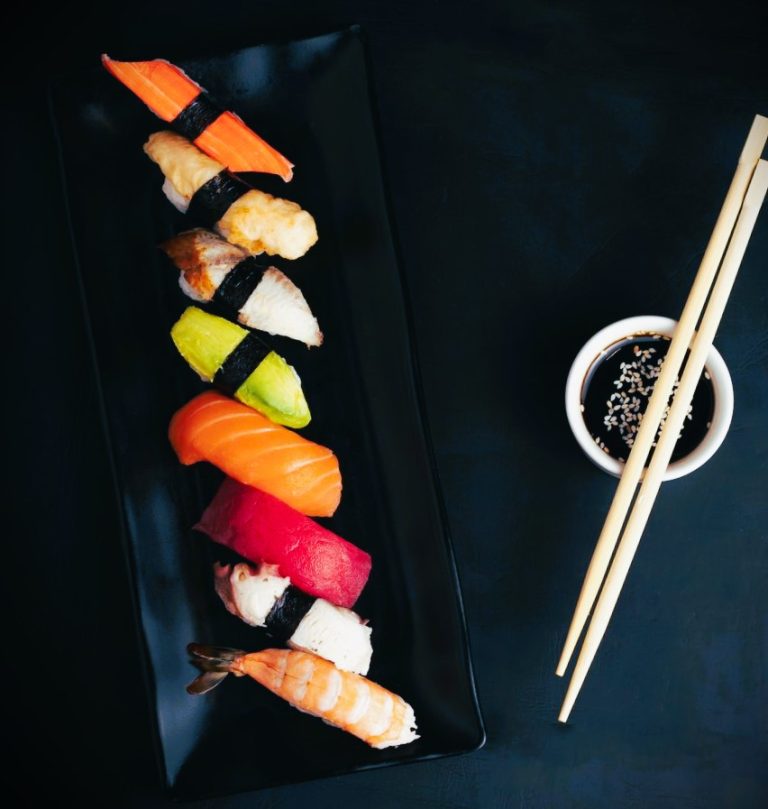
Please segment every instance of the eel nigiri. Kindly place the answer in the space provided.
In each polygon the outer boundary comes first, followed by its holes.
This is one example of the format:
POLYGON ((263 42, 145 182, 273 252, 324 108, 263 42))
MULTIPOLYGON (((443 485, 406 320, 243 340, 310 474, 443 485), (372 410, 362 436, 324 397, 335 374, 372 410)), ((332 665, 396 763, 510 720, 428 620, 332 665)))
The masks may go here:
POLYGON ((254 563, 265 562, 279 566, 282 575, 288 576, 296 587, 309 594, 343 607, 352 607, 365 586, 371 570, 371 558, 369 554, 270 494, 230 479, 224 481, 195 528, 254 563))
POLYGON ((286 182, 291 181, 293 164, 256 134, 234 113, 222 110, 211 98, 204 89, 179 68, 163 59, 133 62, 117 61, 102 53, 101 60, 105 68, 137 96, 162 120, 171 124, 179 133, 193 141, 196 146, 234 172, 263 172, 277 174, 286 182))
POLYGON ((332 516, 340 501, 342 484, 338 461, 332 451, 272 422, 249 407, 212 391, 198 395, 174 414, 169 427, 169 439, 181 463, 188 465, 204 460, 211 462, 231 477, 273 495, 304 514, 314 516, 332 516))
POLYGON ((303 342, 308 346, 320 346, 323 339, 318 323, 299 288, 285 275, 275 267, 264 268, 244 249, 230 243, 208 230, 194 229, 176 236, 159 245, 180 271, 179 284, 184 293, 194 300, 204 302, 214 301, 225 307, 244 325, 276 335, 286 336, 303 342))
POLYGON ((234 565, 214 565, 215 589, 228 611, 251 626, 262 627, 276 640, 298 650, 314 653, 332 662, 340 669, 360 674, 367 674, 372 654, 371 628, 352 610, 334 605, 324 599, 310 596, 291 584, 290 578, 281 576, 278 566, 263 563, 256 569, 242 562, 234 565))
POLYGON ((299 710, 323 719, 326 723, 350 733, 375 748, 380 749, 407 744, 417 739, 414 709, 399 696, 361 675, 338 670, 331 662, 302 651, 270 649, 248 654, 239 650, 191 643, 187 647, 193 664, 203 672, 187 688, 188 693, 197 695, 207 692, 217 685, 230 673, 239 676, 247 675, 299 710))
POLYGON ((221 390, 260 412, 276 423, 295 428, 307 426, 311 417, 298 374, 291 366, 253 333, 223 318, 214 315, 190 305, 171 329, 171 337, 179 352, 203 380, 211 382, 221 390))
POLYGON ((163 191, 170 201, 181 211, 210 225, 227 240, 244 248, 253 254, 279 255, 287 259, 295 259, 305 254, 316 242, 318 238, 315 222, 312 216, 295 203, 252 188, 242 180, 228 173, 221 163, 206 155, 185 138, 172 132, 164 131, 152 134, 144 146, 144 151, 161 169, 165 177, 163 191))

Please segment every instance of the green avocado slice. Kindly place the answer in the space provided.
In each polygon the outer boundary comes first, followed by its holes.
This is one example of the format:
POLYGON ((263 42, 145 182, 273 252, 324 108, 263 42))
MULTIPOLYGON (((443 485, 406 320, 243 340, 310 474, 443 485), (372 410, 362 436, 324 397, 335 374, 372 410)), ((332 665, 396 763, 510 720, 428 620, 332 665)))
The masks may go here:
MULTIPOLYGON (((276 423, 293 428, 302 428, 310 422, 311 415, 302 390, 300 378, 292 366, 274 351, 270 351, 234 393, 235 398, 262 413, 276 423)), ((230 354, 247 335, 247 330, 225 319, 208 313, 196 307, 192 306, 187 308, 171 330, 171 337, 179 352, 200 377, 210 382, 230 354)))

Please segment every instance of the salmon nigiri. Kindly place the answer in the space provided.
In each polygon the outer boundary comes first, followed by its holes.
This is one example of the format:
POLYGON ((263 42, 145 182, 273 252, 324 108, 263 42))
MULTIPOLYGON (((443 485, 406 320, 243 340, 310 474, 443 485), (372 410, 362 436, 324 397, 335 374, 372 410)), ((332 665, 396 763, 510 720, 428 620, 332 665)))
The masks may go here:
POLYGON ((194 142, 197 147, 235 172, 263 172, 277 174, 287 183, 292 177, 292 164, 254 132, 234 113, 220 109, 204 90, 178 67, 163 59, 129 62, 113 60, 103 53, 101 62, 109 72, 135 94, 161 119, 172 124, 180 133, 194 142))
POLYGON ((188 465, 204 460, 211 462, 232 478, 268 493, 307 516, 331 516, 339 504, 342 486, 338 460, 332 451, 272 422, 247 406, 214 392, 207 392, 197 396, 180 409, 172 418, 169 429, 170 441, 181 462, 188 465))

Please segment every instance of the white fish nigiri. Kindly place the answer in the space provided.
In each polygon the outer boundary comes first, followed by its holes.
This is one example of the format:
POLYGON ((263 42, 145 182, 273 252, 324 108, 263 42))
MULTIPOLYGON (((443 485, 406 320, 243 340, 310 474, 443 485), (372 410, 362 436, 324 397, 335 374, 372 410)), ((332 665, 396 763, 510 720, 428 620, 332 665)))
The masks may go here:
MULTIPOLYGON (((323 339, 318 323, 300 289, 282 271, 270 266, 259 277, 253 275, 249 285, 254 287, 243 302, 239 299, 234 304, 224 295, 224 303, 237 310, 237 319, 244 325, 262 330, 274 335, 286 336, 303 342, 308 346, 320 346, 323 339)), ((177 235, 160 245, 181 272, 179 283, 183 291, 194 300, 206 302, 211 301, 218 292, 221 296, 222 283, 250 256, 246 250, 230 243, 208 230, 194 229, 177 235)), ((242 283, 237 292, 242 298, 242 283)))
POLYGON ((306 594, 291 585, 290 579, 280 576, 278 567, 262 563, 257 569, 240 562, 233 566, 214 565, 215 589, 229 612, 252 626, 264 627, 274 637, 295 649, 316 654, 332 662, 341 670, 364 674, 368 672, 372 655, 371 628, 354 612, 306 594))

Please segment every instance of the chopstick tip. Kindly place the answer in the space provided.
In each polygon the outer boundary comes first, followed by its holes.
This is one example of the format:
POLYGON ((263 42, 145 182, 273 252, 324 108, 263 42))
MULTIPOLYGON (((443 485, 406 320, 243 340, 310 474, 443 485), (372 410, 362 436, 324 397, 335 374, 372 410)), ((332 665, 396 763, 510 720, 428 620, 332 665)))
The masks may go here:
POLYGON ((567 723, 571 712, 575 704, 581 684, 583 683, 583 676, 577 678, 578 672, 574 672, 574 675, 571 680, 562 703, 558 718, 558 722, 565 724, 567 723))

